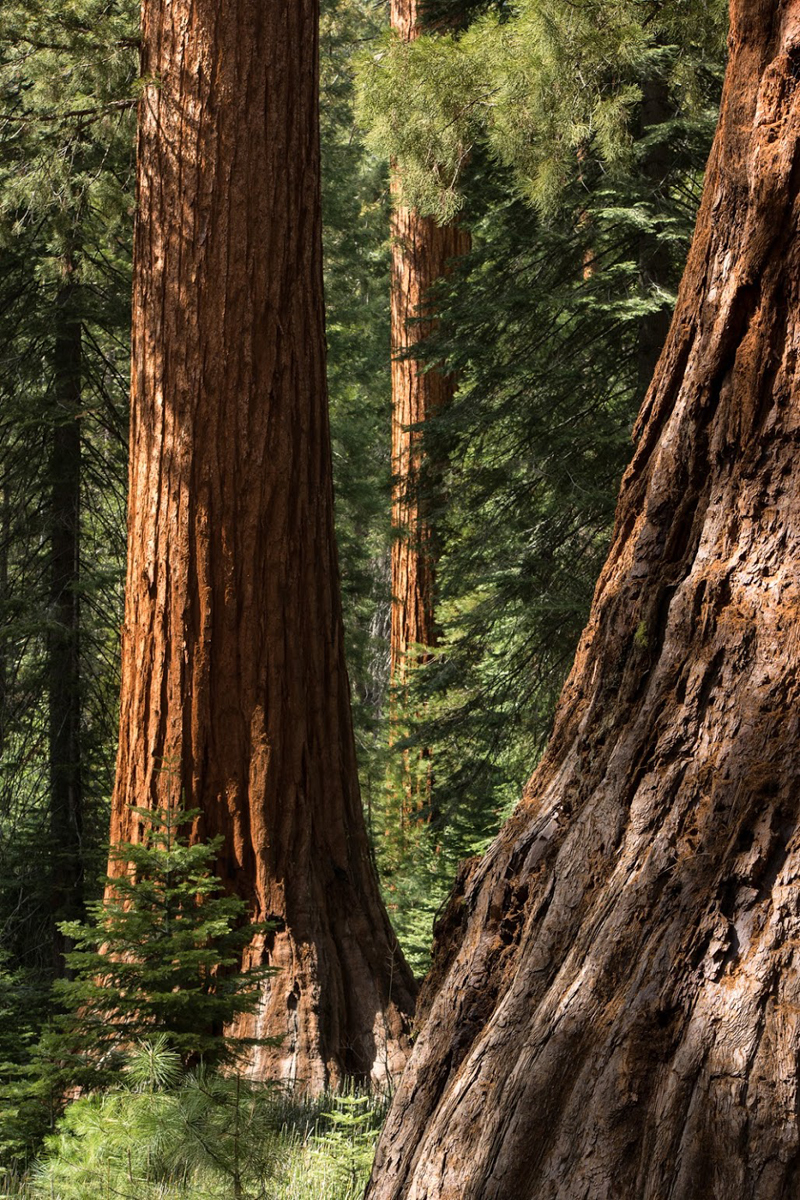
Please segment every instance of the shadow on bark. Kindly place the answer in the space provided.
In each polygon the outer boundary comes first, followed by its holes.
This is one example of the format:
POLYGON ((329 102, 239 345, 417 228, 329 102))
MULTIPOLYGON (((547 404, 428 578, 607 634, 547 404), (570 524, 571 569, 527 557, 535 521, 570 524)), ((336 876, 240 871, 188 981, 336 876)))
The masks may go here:
POLYGON ((791 1200, 799 1191, 798 1076, 800 904, 799 704, 800 526, 796 345, 800 343, 799 132, 800 3, 733 0, 730 68, 700 216, 671 331, 638 424, 635 456, 623 482, 613 543, 561 703, 551 744, 518 809, 483 861, 467 871, 441 924, 438 965, 422 999, 427 1019, 386 1123, 367 1196, 375 1200, 791 1200))

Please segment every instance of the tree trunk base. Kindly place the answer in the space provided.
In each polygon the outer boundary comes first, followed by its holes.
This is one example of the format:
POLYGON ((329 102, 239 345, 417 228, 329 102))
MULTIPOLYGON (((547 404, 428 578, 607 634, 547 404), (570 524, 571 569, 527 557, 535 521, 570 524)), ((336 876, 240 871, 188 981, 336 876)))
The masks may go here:
POLYGON ((389 1116, 367 1195, 372 1200, 791 1200, 800 1194, 800 973, 800 637, 800 509, 797 347, 800 343, 800 158, 800 2, 732 0, 731 64, 697 229, 669 338, 639 422, 637 452, 623 482, 613 543, 561 703, 550 748, 517 810, 482 863, 465 879, 441 925, 435 996, 423 998, 430 1011, 389 1116))

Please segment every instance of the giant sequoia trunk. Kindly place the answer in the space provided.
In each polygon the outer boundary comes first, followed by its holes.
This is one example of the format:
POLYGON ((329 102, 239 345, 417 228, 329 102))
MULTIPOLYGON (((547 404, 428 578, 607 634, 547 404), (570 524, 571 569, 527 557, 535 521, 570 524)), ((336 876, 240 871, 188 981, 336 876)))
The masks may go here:
POLYGON ((133 384, 128 563, 119 757, 112 821, 114 842, 138 838, 140 825, 127 806, 175 803, 201 810, 198 834, 225 837, 219 868, 227 887, 248 898, 253 916, 276 924, 260 952, 277 968, 251 1033, 282 1037, 280 1045, 258 1050, 252 1069, 260 1075, 298 1080, 315 1091, 348 1075, 384 1080, 403 1066, 413 987, 380 899, 361 810, 343 643, 335 541, 325 371, 318 126, 318 12, 316 0, 144 0, 143 67, 135 260, 133 384))
POLYGON ((800 0, 732 0, 731 62, 699 220, 672 327, 638 424, 636 453, 622 485, 613 542, 546 755, 515 813, 483 860, 465 871, 438 930, 439 949, 425 1007, 430 1010, 385 1127, 368 1196, 373 1200, 789 1200, 800 1195, 798 1080, 800 904, 800 680, 800 522, 798 345, 800 341, 800 0))
MULTIPOLYGON (((434 316, 428 289, 445 276, 450 260, 466 253, 470 245, 469 234, 456 222, 442 226, 400 202, 401 182, 395 170, 393 181, 391 319, 392 357, 392 463, 393 477, 392 522, 395 534, 392 555, 391 671, 394 684, 401 684, 407 679, 408 669, 438 639, 435 617, 435 572, 437 556, 433 533, 419 489, 422 463, 422 425, 453 398, 455 379, 419 360, 424 341, 430 333, 434 316)), ((391 0, 391 26, 404 40, 412 40, 420 34, 418 0, 391 0)))
POLYGON ((469 236, 457 223, 443 226, 398 202, 392 216, 392 455, 393 485, 392 522, 395 535, 392 551, 391 665, 393 682, 400 685, 407 677, 409 667, 437 641, 435 598, 436 545, 421 487, 423 422, 447 404, 454 394, 455 379, 412 356, 431 330, 433 315, 428 289, 445 275, 449 261, 469 250, 469 236))

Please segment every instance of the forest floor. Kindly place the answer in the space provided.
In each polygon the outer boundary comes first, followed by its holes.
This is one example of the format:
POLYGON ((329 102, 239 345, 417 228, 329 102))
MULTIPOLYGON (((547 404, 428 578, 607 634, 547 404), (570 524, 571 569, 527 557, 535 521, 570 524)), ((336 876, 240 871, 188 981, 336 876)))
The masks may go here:
POLYGON ((22 1175, 0 1175, 0 1200, 13 1197, 29 1200, 323 1200, 360 1200, 368 1180, 376 1141, 386 1110, 386 1102, 363 1095, 331 1096, 311 1102, 284 1097, 268 1099, 256 1109, 248 1103, 240 1109, 220 1104, 213 1113, 184 1103, 172 1104, 177 1094, 149 1096, 95 1096, 73 1102, 61 1120, 41 1159, 22 1175))

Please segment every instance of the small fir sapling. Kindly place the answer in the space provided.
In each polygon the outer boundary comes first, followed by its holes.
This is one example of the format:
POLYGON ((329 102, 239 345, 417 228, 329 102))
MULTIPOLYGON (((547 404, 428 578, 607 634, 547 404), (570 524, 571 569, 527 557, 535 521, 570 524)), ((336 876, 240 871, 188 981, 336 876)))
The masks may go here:
POLYGON ((122 866, 121 874, 107 880, 106 897, 89 905, 89 922, 63 922, 61 931, 74 947, 65 957, 72 978, 58 981, 54 990, 69 1015, 58 1020, 54 1046, 60 1059, 70 1059, 80 1075, 119 1071, 126 1046, 161 1035, 186 1066, 201 1061, 211 1065, 234 1059, 253 1040, 227 1036, 223 1030, 238 1016, 257 1009, 263 980, 273 972, 267 964, 241 969, 246 947, 269 931, 268 924, 246 922, 247 903, 238 897, 224 894, 212 868, 222 840, 191 844, 181 831, 190 826, 197 812, 163 808, 152 811, 133 808, 142 825, 142 841, 114 846, 111 858, 122 866))

